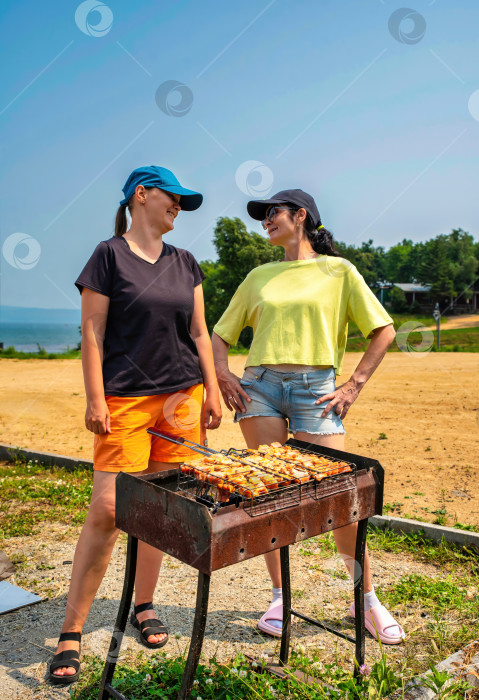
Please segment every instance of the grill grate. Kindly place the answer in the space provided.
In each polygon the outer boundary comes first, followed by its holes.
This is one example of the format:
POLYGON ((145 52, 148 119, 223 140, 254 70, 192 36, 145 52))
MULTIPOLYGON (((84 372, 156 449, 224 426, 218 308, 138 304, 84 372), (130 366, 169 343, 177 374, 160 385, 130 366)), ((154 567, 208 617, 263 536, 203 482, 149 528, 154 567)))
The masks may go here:
MULTIPOLYGON (((243 489, 225 478, 221 478, 221 485, 213 484, 208 481, 209 474, 194 464, 183 463, 178 470, 177 490, 181 491, 198 502, 212 509, 214 515, 220 508, 233 505, 237 507, 242 503, 244 511, 252 517, 270 512, 284 509, 300 503, 303 489, 301 484, 291 484, 287 486, 277 487, 266 493, 255 496, 249 496, 242 493, 243 489), (189 473, 190 468, 195 473, 189 473), (204 474, 204 479, 198 476, 204 474)), ((257 468, 259 472, 264 470, 257 468)))
MULTIPOLYGON (((345 491, 352 490, 357 488, 357 466, 355 463, 329 456, 318 451, 312 452, 294 445, 294 450, 306 455, 324 456, 331 462, 342 462, 347 464, 351 468, 351 472, 337 474, 325 477, 319 481, 315 478, 308 482, 302 484, 302 496, 310 496, 316 500, 320 500, 326 497, 345 491)), ((292 464, 310 473, 313 478, 316 473, 314 469, 308 467, 299 462, 282 457, 276 457, 276 459, 292 464)), ((246 458, 254 453, 246 448, 241 450, 234 448, 230 448, 226 454, 246 458)))

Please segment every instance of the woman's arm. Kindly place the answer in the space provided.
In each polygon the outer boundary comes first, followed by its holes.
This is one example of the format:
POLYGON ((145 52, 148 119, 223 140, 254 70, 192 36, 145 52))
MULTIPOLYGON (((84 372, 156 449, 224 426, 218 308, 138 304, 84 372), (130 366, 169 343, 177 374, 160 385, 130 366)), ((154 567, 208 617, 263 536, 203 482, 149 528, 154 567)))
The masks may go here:
POLYGON ((228 365, 228 358, 229 344, 225 342, 222 338, 213 332, 212 343, 216 372, 220 388, 225 404, 229 410, 235 410, 241 412, 245 412, 245 408, 242 401, 239 397, 241 396, 250 403, 250 397, 242 387, 240 383, 239 378, 230 371, 228 365))
POLYGON ((84 382, 87 402, 85 417, 85 424, 87 429, 98 435, 110 431, 110 414, 105 400, 102 369, 103 355, 103 344, 110 298, 87 288, 83 288, 82 295, 82 306, 81 329, 82 336, 81 347, 81 352, 84 382))
POLYGON ((315 403, 318 404, 329 401, 322 414, 323 419, 334 408, 335 412, 343 418, 347 413, 350 407, 357 397, 360 391, 379 365, 396 335, 393 324, 374 329, 373 336, 361 360, 348 381, 339 387, 333 392, 322 397, 315 403))
POLYGON ((212 348, 210 339, 205 321, 203 292, 201 283, 194 288, 194 309, 191 323, 190 332, 197 348, 200 366, 203 377, 206 393, 206 398, 204 406, 204 427, 210 429, 215 429, 219 427, 222 416, 217 380, 214 367, 212 348))

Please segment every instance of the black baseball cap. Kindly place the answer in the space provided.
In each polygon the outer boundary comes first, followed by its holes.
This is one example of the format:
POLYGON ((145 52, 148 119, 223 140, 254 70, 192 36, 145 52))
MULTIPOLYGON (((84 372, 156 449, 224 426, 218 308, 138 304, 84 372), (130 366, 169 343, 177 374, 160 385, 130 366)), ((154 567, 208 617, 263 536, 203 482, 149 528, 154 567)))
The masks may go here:
POLYGON ((278 192, 269 199, 248 201, 247 210, 249 214, 253 219, 261 221, 265 219, 267 210, 273 205, 278 204, 292 204, 305 209, 312 221, 315 229, 321 224, 321 218, 313 197, 300 189, 292 189, 278 192))

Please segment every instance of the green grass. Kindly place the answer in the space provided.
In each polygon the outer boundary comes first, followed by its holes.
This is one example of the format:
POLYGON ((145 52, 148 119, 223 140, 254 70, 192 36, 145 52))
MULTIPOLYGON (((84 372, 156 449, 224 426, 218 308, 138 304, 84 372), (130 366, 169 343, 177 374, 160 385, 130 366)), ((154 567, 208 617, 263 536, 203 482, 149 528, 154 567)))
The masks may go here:
POLYGON ((76 524, 84 522, 91 495, 93 474, 88 468, 70 471, 60 468, 42 466, 36 462, 22 462, 17 459, 14 463, 0 466, 0 540, 12 537, 34 535, 44 521, 76 524))
MULTIPOLYGON (((405 323, 410 321, 414 321, 428 327, 434 325, 435 322, 432 316, 405 314, 396 314, 388 311, 389 315, 393 318, 394 326, 396 330, 405 323)), ((348 324, 348 336, 357 336, 362 339, 362 333, 353 321, 348 324)), ((440 322, 445 325, 447 324, 447 317, 443 317, 440 322)))
POLYGON ((400 604, 407 604, 414 603, 420 608, 443 613, 450 611, 465 610, 471 621, 479 615, 479 599, 475 596, 467 598, 467 587, 461 586, 461 582, 451 575, 443 579, 439 578, 431 578, 417 574, 411 574, 402 577, 393 587, 383 591, 382 599, 392 608, 400 604))
POLYGON ((418 664, 414 662, 415 654, 411 645, 421 648, 422 652, 427 654, 430 663, 437 663, 479 636, 479 598, 476 593, 479 582, 479 573, 465 576, 463 571, 456 568, 448 575, 432 578, 418 574, 403 575, 394 586, 378 587, 378 596, 390 610, 399 610, 406 611, 412 608, 421 611, 421 616, 425 621, 425 626, 411 632, 410 644, 406 648, 408 659, 408 667, 414 668, 418 664))
MULTIPOLYGON (((191 696, 193 700, 250 700, 279 698, 286 700, 342 700, 346 699, 369 700, 385 698, 397 689, 403 689, 408 679, 403 667, 393 669, 383 649, 380 660, 369 667, 363 666, 357 679, 334 658, 331 663, 326 663, 313 653, 309 658, 299 651, 293 651, 289 660, 289 667, 285 667, 286 679, 280 679, 266 672, 264 661, 249 663, 242 654, 226 663, 220 663, 214 658, 207 664, 199 663, 191 696), (293 674, 298 670, 307 675, 308 683, 293 674)), ((172 658, 161 652, 146 657, 142 652, 128 663, 120 663, 116 669, 112 686, 131 700, 142 700, 150 698, 176 698, 180 685, 185 662, 185 653, 172 658)), ((76 700, 96 700, 103 667, 102 659, 91 656, 82 658, 82 673, 79 681, 71 688, 71 699, 76 700)), ((463 680, 455 680, 448 688, 448 695, 436 695, 451 700, 460 700, 467 697, 466 692, 469 687, 463 680)), ((440 691, 450 676, 446 673, 439 674, 435 671, 430 680, 430 686, 435 692, 440 691)))
POLYGON ((0 358, 11 359, 77 359, 81 357, 80 351, 73 349, 69 349, 62 353, 47 353, 45 349, 40 347, 37 352, 28 352, 18 351, 12 346, 10 346, 5 349, 0 349, 0 358))
MULTIPOLYGON (((434 542, 424 536, 423 532, 413 533, 398 533, 388 529, 379 529, 369 524, 368 529, 368 546, 371 551, 384 551, 399 554, 403 553, 412 556, 415 560, 441 565, 447 572, 452 567, 459 565, 473 575, 479 574, 479 565, 478 561, 479 551, 474 546, 469 547, 450 543, 443 540, 439 543, 434 542)), ((302 556, 311 557, 312 564, 307 564, 313 569, 315 560, 329 558, 335 555, 336 549, 333 533, 329 532, 321 536, 313 537, 301 543, 297 552, 302 556)))
MULTIPOLYGON (((461 329, 441 330, 440 339, 440 352, 479 352, 479 327, 473 327, 471 328, 461 329)), ((362 338, 353 338, 349 337, 347 343, 346 351, 351 352, 363 352, 367 349, 368 341, 362 338)), ((414 346, 419 346, 422 341, 422 334, 418 332, 412 332, 407 336, 402 336, 405 341, 406 337, 412 352, 414 352, 414 346)), ((402 351, 395 340, 388 351, 397 352, 402 351)), ((433 352, 437 351, 436 346, 436 331, 430 331, 434 337, 434 342, 430 349, 433 352)), ((428 351, 428 348, 424 348, 423 351, 428 351)))
MULTIPOLYGON (((290 660, 292 669, 307 672, 312 682, 309 686, 289 672, 286 680, 281 680, 264 672, 264 661, 251 667, 242 654, 226 664, 211 658, 209 665, 199 664, 191 698, 196 699, 211 700, 215 699, 234 700, 241 698, 247 700, 286 698, 293 700, 327 700, 339 700, 346 697, 357 698, 385 697, 374 693, 381 670, 377 668, 379 664, 375 664, 369 677, 362 683, 353 679, 351 673, 342 669, 336 664, 323 664, 315 657, 309 660, 300 654, 293 652, 290 660), (324 687, 325 682, 329 684, 329 688, 324 687)), ((145 658, 139 657, 133 665, 120 664, 117 668, 113 686, 131 700, 143 700, 149 698, 175 698, 178 692, 184 667, 184 654, 171 659, 161 653, 145 658)), ((90 657, 83 664, 81 680, 71 689, 73 700, 96 700, 102 668, 101 661, 96 657, 90 657)), ((387 690, 393 690, 401 684, 399 678, 392 674, 387 690)))

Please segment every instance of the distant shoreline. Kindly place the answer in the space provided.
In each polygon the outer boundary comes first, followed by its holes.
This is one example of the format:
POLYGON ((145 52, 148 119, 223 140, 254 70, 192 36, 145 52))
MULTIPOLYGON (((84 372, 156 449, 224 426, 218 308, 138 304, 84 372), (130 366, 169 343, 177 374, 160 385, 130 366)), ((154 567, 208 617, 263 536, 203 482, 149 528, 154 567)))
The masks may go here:
POLYGON ((56 321, 52 322, 25 322, 21 321, 7 322, 1 321, 0 326, 0 342, 5 350, 11 346, 18 352, 36 353, 42 348, 48 353, 62 353, 70 349, 76 348, 81 339, 78 323, 56 321))

